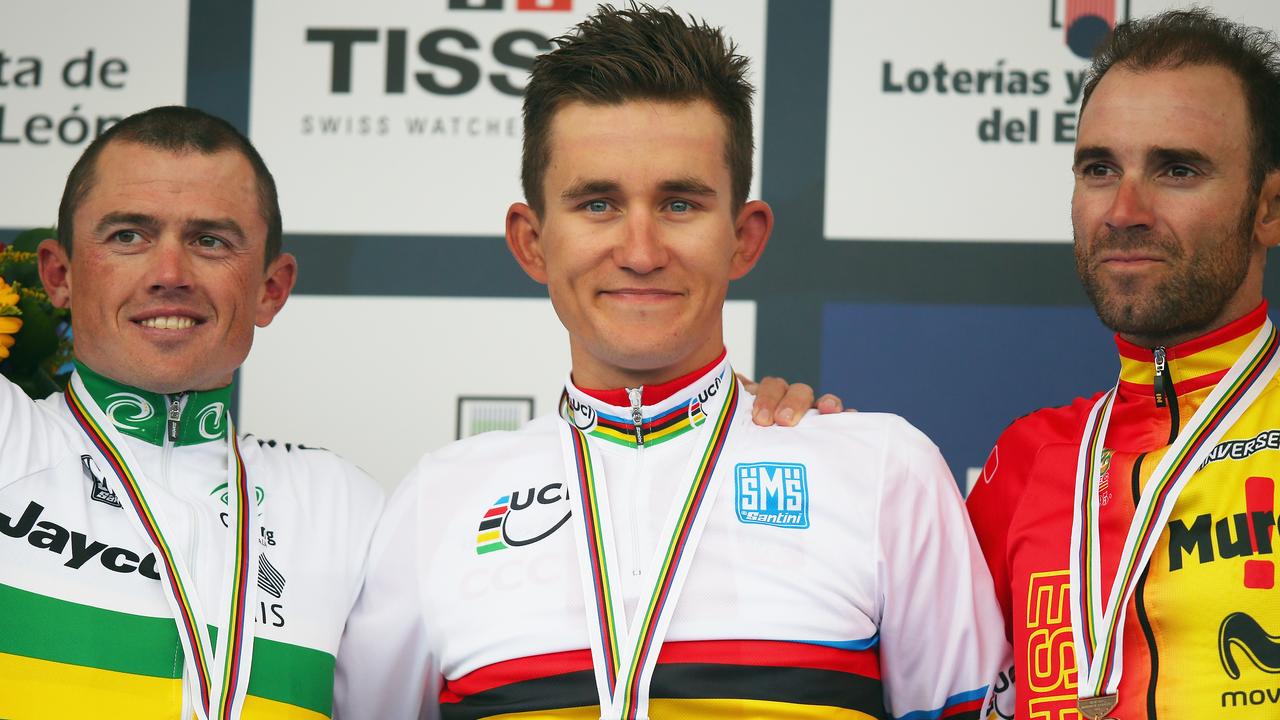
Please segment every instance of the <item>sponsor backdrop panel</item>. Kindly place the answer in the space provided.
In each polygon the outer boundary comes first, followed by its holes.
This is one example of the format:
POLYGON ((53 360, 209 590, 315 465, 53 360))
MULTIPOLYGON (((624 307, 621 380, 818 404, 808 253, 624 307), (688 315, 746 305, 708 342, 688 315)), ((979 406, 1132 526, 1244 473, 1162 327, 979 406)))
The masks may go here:
MULTIPOLYGON (((567 337, 548 300, 316 296, 294 296, 274 324, 258 332, 250 358, 241 371, 240 426, 262 437, 330 448, 361 466, 390 490, 423 454, 456 439, 459 419, 467 424, 475 413, 477 396, 515 401, 532 399, 534 414, 553 412, 570 365, 567 337)), ((725 341, 738 372, 754 374, 756 303, 733 300, 726 305, 725 341)))
MULTIPOLYGON (((586 0, 371 0, 359 3, 326 0, 307 3, 255 2, 250 136, 272 164, 279 186, 286 231, 316 233, 378 233, 494 236, 501 234, 507 205, 523 198, 519 183, 521 132, 521 95, 532 58, 551 47, 547 39, 561 34, 597 6, 586 0)), ((676 7, 725 26, 755 65, 754 79, 762 94, 766 10, 764 0, 683 0, 676 7)), ((762 102, 756 103, 757 148, 760 144, 762 102)))
MULTIPOLYGON (((965 3, 906 0, 890 3, 832 2, 825 227, 827 239, 1014 241, 1069 241, 1072 148, 1083 72, 1096 41, 1116 22, 1190 4, 1157 0, 973 0, 965 3)), ((1245 22, 1271 28, 1280 27, 1280 3, 1255 0, 1202 0, 1198 3, 1245 22)))
POLYGON ((823 389, 841 395, 848 405, 863 411, 891 412, 902 415, 937 443, 962 489, 968 487, 986 459, 1000 432, 1013 420, 1040 407, 1061 405, 1114 384, 1119 367, 1111 334, 1101 326, 1090 308, 1045 308, 994 306, 828 303, 822 313, 821 381, 823 389))
POLYGON ((47 2, 9 2, 0 9, 0 171, 6 179, 0 201, 0 227, 19 228, 53 225, 67 173, 86 145, 119 118, 154 105, 183 104, 185 97, 187 44, 187 3, 158 0, 121 0, 105 3, 54 0, 47 2))

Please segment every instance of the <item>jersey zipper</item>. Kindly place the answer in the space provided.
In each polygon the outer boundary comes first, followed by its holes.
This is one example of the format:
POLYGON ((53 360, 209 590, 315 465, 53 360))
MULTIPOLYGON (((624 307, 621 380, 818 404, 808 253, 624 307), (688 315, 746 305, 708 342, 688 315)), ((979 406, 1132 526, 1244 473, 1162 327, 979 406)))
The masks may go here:
POLYGON ((643 387, 625 389, 628 395, 636 443, 636 462, 631 484, 628 511, 631 532, 632 568, 632 577, 639 577, 642 573, 640 562, 641 560, 639 518, 639 503, 641 488, 643 481, 644 444, 643 421, 643 387))
POLYGON ((1154 398, 1156 407, 1167 407, 1171 424, 1168 443, 1172 444, 1176 438, 1179 430, 1180 418, 1177 396, 1168 362, 1166 347, 1158 346, 1153 351, 1154 377, 1153 384, 1154 398))

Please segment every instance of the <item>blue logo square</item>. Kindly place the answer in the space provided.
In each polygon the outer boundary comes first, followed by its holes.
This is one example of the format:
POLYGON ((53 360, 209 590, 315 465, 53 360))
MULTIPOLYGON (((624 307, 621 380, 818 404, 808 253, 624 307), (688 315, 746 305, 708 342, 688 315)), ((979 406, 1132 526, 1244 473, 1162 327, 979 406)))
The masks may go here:
POLYGON ((777 527, 803 529, 809 527, 809 502, 806 467, 800 463, 740 463, 735 467, 736 505, 738 517, 741 523, 769 525, 777 527))

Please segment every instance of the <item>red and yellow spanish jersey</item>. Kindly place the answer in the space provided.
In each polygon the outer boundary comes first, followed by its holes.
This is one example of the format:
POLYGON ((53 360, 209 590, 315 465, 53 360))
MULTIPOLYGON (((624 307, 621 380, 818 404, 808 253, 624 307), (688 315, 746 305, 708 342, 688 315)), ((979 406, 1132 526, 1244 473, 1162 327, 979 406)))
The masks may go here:
MULTIPOLYGON (((1280 598, 1273 547, 1280 462, 1280 379, 1274 378, 1240 420, 1226 432, 1181 494, 1126 611, 1119 703, 1111 715, 1122 718, 1280 718, 1280 598)), ((1069 589, 1070 549, 1077 459, 1084 426, 1096 396, 1058 408, 1044 409, 1017 420, 1002 434, 968 500, 971 518, 992 572, 1015 654, 1016 718, 1076 718, 1077 674, 1073 647, 1069 589)), ((1165 372, 1157 373, 1154 351, 1118 339, 1121 374, 1105 444, 1099 493, 1103 591, 1108 593, 1136 504, 1153 470, 1180 430, 1266 322, 1265 302, 1248 315, 1205 336, 1165 349, 1165 372)))

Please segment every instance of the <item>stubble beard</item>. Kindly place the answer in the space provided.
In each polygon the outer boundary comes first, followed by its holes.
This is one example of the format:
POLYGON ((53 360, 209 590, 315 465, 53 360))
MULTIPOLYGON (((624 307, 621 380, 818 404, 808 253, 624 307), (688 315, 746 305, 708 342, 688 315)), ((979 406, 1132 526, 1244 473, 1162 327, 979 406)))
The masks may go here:
POLYGON ((1226 230, 1221 243, 1199 245, 1189 256, 1176 242, 1147 229, 1136 228, 1106 233, 1085 250, 1077 233, 1075 245, 1076 270, 1084 289, 1103 325, 1122 335, 1149 339, 1162 345, 1161 339, 1198 335, 1219 317, 1247 276, 1256 203, 1247 203, 1236 225, 1226 230), (1157 248, 1168 264, 1165 276, 1153 286, 1140 277, 1100 278, 1100 270, 1093 258, 1103 249, 1136 250, 1157 248))

